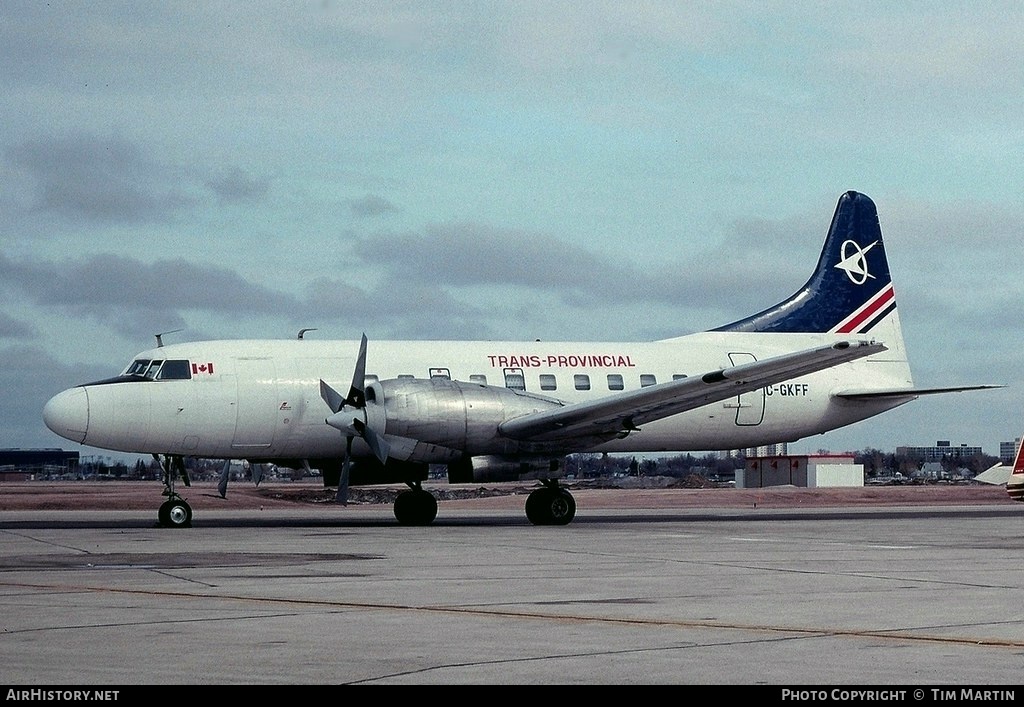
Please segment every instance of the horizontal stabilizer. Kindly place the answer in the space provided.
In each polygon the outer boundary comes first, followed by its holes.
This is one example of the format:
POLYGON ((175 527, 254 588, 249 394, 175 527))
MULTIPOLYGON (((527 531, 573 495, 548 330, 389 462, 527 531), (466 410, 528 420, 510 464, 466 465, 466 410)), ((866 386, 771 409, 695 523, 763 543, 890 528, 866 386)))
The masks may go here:
POLYGON ((1001 463, 993 466, 974 477, 974 481, 994 485, 1004 485, 1008 482, 1012 472, 1012 467, 1008 465, 1002 465, 1001 463))
POLYGON ((992 389, 1006 387, 1000 384, 983 384, 976 385, 922 388, 867 389, 863 390, 849 389, 833 393, 833 397, 837 397, 849 400, 915 398, 926 395, 992 389))

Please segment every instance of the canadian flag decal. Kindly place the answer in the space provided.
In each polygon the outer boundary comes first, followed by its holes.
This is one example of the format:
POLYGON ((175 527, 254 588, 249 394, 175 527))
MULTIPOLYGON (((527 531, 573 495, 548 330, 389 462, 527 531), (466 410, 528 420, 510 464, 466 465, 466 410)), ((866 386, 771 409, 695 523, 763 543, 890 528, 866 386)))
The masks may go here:
POLYGON ((204 374, 208 374, 212 375, 214 371, 213 364, 212 362, 208 363, 191 363, 192 375, 204 374))

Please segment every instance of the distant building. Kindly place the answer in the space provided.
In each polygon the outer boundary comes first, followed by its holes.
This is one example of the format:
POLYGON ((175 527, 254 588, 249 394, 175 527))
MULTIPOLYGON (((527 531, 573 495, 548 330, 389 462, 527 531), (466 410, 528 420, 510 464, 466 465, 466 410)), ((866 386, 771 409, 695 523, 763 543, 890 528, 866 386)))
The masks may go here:
POLYGON ((753 448, 748 448, 744 450, 744 457, 759 457, 782 456, 788 455, 788 442, 779 443, 753 448))
POLYGON ((952 446, 949 441, 939 440, 934 447, 896 447, 896 455, 917 458, 925 462, 937 462, 947 458, 960 458, 966 460, 984 453, 981 447, 974 447, 963 444, 957 447, 952 446))
POLYGON ((79 463, 79 451, 68 452, 57 448, 51 449, 0 449, 0 481, 6 480, 11 481, 26 479, 37 473, 65 473, 75 470, 79 463))
POLYGON ((1017 438, 1014 442, 1000 442, 999 460, 1004 464, 1011 464, 1015 460, 1016 452, 1021 442, 1021 438, 1017 438))
POLYGON ((820 488, 839 487, 862 487, 864 483, 864 472, 862 464, 855 464, 853 454, 829 454, 821 455, 747 457, 745 468, 736 472, 736 488, 759 488, 788 485, 800 487, 820 488))

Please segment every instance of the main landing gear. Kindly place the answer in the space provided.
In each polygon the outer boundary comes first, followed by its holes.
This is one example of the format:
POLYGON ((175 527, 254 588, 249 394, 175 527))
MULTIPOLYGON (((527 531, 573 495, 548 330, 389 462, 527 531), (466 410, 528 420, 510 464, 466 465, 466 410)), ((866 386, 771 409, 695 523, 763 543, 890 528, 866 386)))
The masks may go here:
POLYGON ((422 489, 421 482, 408 482, 410 490, 401 492, 397 497, 394 503, 394 514, 400 525, 417 526, 425 526, 431 524, 437 515, 437 501, 431 493, 422 489))
MULTIPOLYGON (((573 520, 576 510, 576 502, 568 489, 559 485, 556 479, 541 480, 542 487, 531 492, 527 499, 525 507, 527 518, 535 525, 567 525, 573 520)), ((429 526, 437 516, 437 502, 433 495, 423 489, 420 482, 407 482, 411 490, 400 492, 394 503, 394 514, 400 525, 411 526, 429 526)))
MULTIPOLYGON (((527 518, 535 525, 567 525, 573 520, 576 510, 576 502, 568 489, 559 485, 556 479, 541 480, 543 486, 529 494, 525 507, 527 518)), ((400 525, 411 526, 429 526, 437 516, 437 502, 433 495, 422 489, 420 482, 407 482, 411 490, 400 492, 394 503, 394 514, 400 525)))
POLYGON ((575 516, 576 508, 575 500, 568 489, 559 485, 557 479, 541 479, 543 487, 535 490, 529 494, 525 507, 527 518, 535 525, 568 525, 575 516))
MULTIPOLYGON (((165 488, 163 495, 169 497, 158 509, 158 521, 160 526, 177 528, 190 527, 193 513, 189 504, 174 489, 176 476, 180 476, 185 485, 190 487, 190 481, 185 467, 183 458, 179 455, 165 455, 161 465, 163 469, 163 481, 165 488)), ((159 456, 154 454, 154 458, 159 461, 159 456)))

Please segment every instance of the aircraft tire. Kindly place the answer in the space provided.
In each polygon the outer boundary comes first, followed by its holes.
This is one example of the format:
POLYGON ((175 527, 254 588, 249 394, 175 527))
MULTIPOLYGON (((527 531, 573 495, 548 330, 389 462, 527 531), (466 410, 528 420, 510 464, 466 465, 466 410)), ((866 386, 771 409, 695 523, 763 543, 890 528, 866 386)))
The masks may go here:
POLYGON ((535 525, 568 525, 575 516, 576 508, 575 500, 569 491, 563 488, 555 488, 545 487, 534 491, 528 496, 525 509, 528 520, 535 525))
POLYGON ((169 512, 171 501, 166 501, 159 506, 158 515, 158 522, 160 526, 170 526, 169 512))
POLYGON ((420 490, 412 490, 398 494, 394 504, 394 514, 400 525, 415 526, 423 526, 430 525, 436 517, 437 511, 437 502, 433 495, 426 491, 420 490))
POLYGON ((184 527, 191 527, 192 514, 192 509, 188 503, 180 499, 165 502, 161 507, 160 512, 161 524, 167 527, 181 528, 184 527))
POLYGON ((553 525, 567 525, 574 519, 576 511, 576 503, 574 498, 568 490, 564 489, 559 489, 557 496, 552 502, 549 508, 552 518, 553 525))

